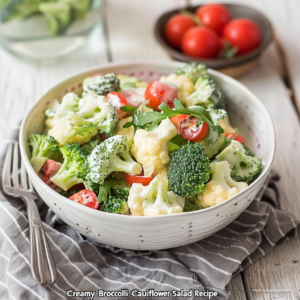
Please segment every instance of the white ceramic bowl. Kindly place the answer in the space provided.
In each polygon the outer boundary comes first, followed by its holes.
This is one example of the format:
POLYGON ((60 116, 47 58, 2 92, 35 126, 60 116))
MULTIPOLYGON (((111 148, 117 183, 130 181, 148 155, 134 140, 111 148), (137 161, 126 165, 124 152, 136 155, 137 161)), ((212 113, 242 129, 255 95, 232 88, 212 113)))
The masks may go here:
POLYGON ((225 91, 228 97, 227 107, 232 125, 239 127, 239 131, 247 141, 247 145, 254 151, 257 156, 263 159, 264 169, 259 177, 248 187, 243 191, 222 203, 212 207, 198 211, 178 214, 150 217, 136 217, 111 214, 91 209, 68 199, 55 192, 40 179, 31 166, 28 157, 29 151, 27 141, 31 133, 42 133, 45 128, 45 110, 54 99, 61 99, 65 93, 72 91, 80 93, 83 79, 94 73, 106 73, 111 72, 135 75, 147 81, 158 79, 163 74, 169 74, 184 64, 175 62, 141 62, 139 63, 111 64, 89 70, 66 80, 53 88, 40 99, 23 120, 20 133, 20 143, 21 153, 26 169, 35 188, 45 202, 64 222, 73 227, 81 233, 98 242, 117 247, 136 250, 153 250, 164 249, 189 244, 209 236, 223 228, 239 216, 248 206, 256 196, 264 182, 270 170, 273 161, 275 150, 275 138, 273 125, 270 116, 263 105, 250 91, 237 81, 221 73, 209 69, 209 73, 225 91))

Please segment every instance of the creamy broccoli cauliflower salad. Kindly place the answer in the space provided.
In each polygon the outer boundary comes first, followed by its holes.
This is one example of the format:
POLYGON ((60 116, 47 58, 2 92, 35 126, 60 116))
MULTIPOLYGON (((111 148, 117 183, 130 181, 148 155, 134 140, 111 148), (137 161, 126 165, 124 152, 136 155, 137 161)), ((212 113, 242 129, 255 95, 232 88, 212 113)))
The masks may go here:
POLYGON ((28 140, 31 151, 31 163, 34 169, 47 185, 65 197, 80 204, 109 213, 137 216, 151 216, 195 211, 216 205, 235 195, 244 189, 258 177, 263 167, 262 162, 246 145, 242 136, 230 125, 225 107, 227 97, 218 85, 209 75, 204 64, 189 63, 171 74, 149 84, 137 78, 119 74, 96 74, 83 80, 83 94, 67 93, 61 101, 55 100, 52 105, 46 112, 47 117, 45 134, 32 134, 28 140))

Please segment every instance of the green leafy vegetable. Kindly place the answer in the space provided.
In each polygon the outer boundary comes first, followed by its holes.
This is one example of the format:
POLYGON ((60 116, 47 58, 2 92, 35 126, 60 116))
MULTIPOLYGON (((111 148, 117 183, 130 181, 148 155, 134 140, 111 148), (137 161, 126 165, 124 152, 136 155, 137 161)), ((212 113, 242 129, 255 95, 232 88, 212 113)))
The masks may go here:
POLYGON ((163 103, 159 106, 160 112, 155 111, 144 113, 135 114, 137 115, 133 119, 133 124, 138 127, 142 127, 147 124, 151 123, 148 129, 150 131, 154 129, 159 125, 162 120, 178 115, 183 114, 187 114, 198 118, 197 126, 199 126, 204 122, 208 123, 209 131, 209 136, 207 140, 208 146, 218 139, 219 135, 224 132, 221 126, 219 126, 217 120, 223 118, 228 115, 225 110, 215 110, 211 108, 210 109, 206 109, 200 106, 193 106, 188 109, 185 109, 180 100, 176 99, 175 98, 174 103, 175 108, 173 109, 169 108, 167 104, 163 103))

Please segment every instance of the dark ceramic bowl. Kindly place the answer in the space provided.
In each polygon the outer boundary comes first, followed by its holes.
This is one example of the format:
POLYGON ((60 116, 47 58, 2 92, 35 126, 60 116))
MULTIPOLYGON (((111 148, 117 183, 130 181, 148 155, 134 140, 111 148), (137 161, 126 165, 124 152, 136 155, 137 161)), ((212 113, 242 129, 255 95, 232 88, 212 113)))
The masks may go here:
MULTIPOLYGON (((185 62, 195 61, 204 63, 211 68, 220 70, 233 67, 242 68, 243 70, 243 66, 249 66, 253 64, 273 40, 273 33, 271 24, 267 18, 259 12, 246 6, 234 4, 224 4, 230 12, 232 19, 239 18, 247 18, 256 23, 260 30, 262 35, 262 41, 259 47, 249 53, 228 59, 223 58, 207 59, 198 59, 187 56, 167 43, 164 33, 166 24, 170 17, 180 12, 180 9, 175 9, 161 15, 156 22, 154 32, 155 32, 155 36, 160 45, 165 49, 172 59, 185 62)), ((194 13, 200 5, 183 8, 194 13)))

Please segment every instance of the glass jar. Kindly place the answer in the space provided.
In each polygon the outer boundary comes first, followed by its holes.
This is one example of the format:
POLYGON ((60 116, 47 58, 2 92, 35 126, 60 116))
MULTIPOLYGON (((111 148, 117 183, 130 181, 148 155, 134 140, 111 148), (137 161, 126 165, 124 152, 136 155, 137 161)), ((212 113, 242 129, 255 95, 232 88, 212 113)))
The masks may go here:
POLYGON ((102 20, 102 0, 58 0, 54 1, 48 0, 0 0, 0 41, 1 45, 13 54, 22 58, 29 60, 47 64, 55 63, 59 60, 68 58, 84 46, 91 35, 94 29, 102 20))

